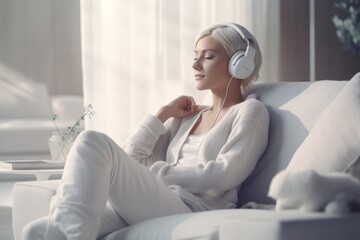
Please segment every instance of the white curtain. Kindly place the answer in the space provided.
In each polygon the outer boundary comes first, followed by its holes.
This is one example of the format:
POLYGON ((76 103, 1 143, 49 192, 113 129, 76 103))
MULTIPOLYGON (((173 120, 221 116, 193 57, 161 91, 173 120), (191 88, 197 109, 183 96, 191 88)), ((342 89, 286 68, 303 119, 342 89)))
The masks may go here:
MULTIPOLYGON (((272 31, 278 24, 275 16, 273 25, 269 27, 269 19, 274 17, 279 8, 272 5, 276 10, 269 14, 270 0, 154 0, 81 0, 81 9, 82 66, 83 70, 85 103, 93 105, 96 113, 94 117, 86 122, 86 127, 106 133, 121 145, 126 138, 138 125, 146 113, 155 113, 159 107, 181 94, 192 95, 200 103, 204 97, 206 93, 197 92, 194 86, 194 80, 192 68, 194 45, 194 39, 200 30, 211 24, 228 21, 236 22, 245 26, 256 35, 263 51, 265 65, 262 70, 262 81, 275 81, 277 72, 277 31, 272 31)), ((271 4, 278 2, 272 0, 271 4)))

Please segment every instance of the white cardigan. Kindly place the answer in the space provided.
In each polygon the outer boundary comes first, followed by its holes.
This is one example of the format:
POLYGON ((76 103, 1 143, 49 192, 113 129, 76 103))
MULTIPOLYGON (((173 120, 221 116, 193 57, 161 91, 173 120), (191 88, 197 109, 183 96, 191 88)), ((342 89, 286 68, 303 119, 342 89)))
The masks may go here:
POLYGON ((199 149, 197 160, 193 165, 180 166, 176 165, 179 158, 179 153, 189 133, 200 116, 208 108, 203 106, 199 112, 189 117, 182 119, 171 118, 164 125, 153 115, 147 115, 141 124, 139 129, 127 141, 124 148, 130 156, 146 166, 183 200, 193 211, 199 211, 217 209, 232 208, 236 207, 238 190, 242 182, 249 176, 266 147, 268 138, 269 115, 265 106, 259 101, 255 99, 249 99, 231 107, 226 114, 206 135, 199 149))

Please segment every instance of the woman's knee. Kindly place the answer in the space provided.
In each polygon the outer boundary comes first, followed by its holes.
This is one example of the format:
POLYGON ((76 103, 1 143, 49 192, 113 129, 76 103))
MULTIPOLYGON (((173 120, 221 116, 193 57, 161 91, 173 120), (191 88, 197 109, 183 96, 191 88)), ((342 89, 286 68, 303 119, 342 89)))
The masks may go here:
POLYGON ((104 138, 105 134, 97 131, 91 130, 85 130, 81 132, 80 133, 77 138, 77 139, 81 139, 82 141, 87 140, 93 141, 96 140, 100 140, 104 138))
POLYGON ((92 158, 95 159, 104 161, 113 159, 114 149, 118 148, 117 144, 107 135, 103 133, 91 130, 85 130, 80 133, 75 142, 69 154, 71 159, 71 156, 75 156, 78 160, 79 154, 84 156, 88 159, 92 158))
POLYGON ((31 222, 26 225, 25 226, 22 231, 21 235, 21 239, 24 240, 43 240, 45 239, 45 235, 47 223, 47 218, 43 218, 31 222))
POLYGON ((102 149, 106 149, 111 141, 108 140, 110 139, 106 134, 92 130, 83 130, 79 135, 76 140, 76 144, 74 145, 79 145, 81 146, 93 148, 97 149, 98 148, 102 149))

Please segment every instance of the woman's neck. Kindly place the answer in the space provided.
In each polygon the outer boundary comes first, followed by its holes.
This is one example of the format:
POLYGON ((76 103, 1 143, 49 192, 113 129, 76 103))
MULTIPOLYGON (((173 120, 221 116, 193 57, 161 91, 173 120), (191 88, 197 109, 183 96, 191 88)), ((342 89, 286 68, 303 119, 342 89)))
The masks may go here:
MULTIPOLYGON (((222 109, 227 109, 236 104, 240 103, 244 101, 244 99, 241 92, 240 86, 230 86, 228 90, 228 93, 225 100, 225 89, 221 94, 215 93, 217 92, 212 91, 213 98, 213 102, 211 110, 219 111, 222 107, 222 109)), ((233 85, 237 85, 239 84, 235 84, 233 85)))

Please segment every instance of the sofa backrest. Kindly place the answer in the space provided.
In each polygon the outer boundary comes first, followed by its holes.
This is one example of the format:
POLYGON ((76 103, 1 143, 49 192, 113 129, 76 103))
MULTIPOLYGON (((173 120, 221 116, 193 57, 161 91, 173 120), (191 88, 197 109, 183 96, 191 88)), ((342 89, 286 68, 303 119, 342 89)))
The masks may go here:
POLYGON ((308 82, 257 83, 245 94, 247 95, 255 93, 257 98, 266 105, 270 115, 270 123, 268 145, 266 149, 253 172, 243 184, 239 194, 239 206, 251 201, 254 202, 268 204, 273 204, 274 200, 267 196, 268 189, 272 178, 276 173, 286 168, 296 150, 304 140, 322 112, 331 102, 345 85, 348 81, 329 81, 324 80, 312 83, 308 82))
POLYGON ((50 102, 47 89, 45 85, 41 83, 30 80, 18 79, 8 79, 0 75, 0 119, 8 119, 31 118, 45 118, 47 119, 51 117, 50 102))

